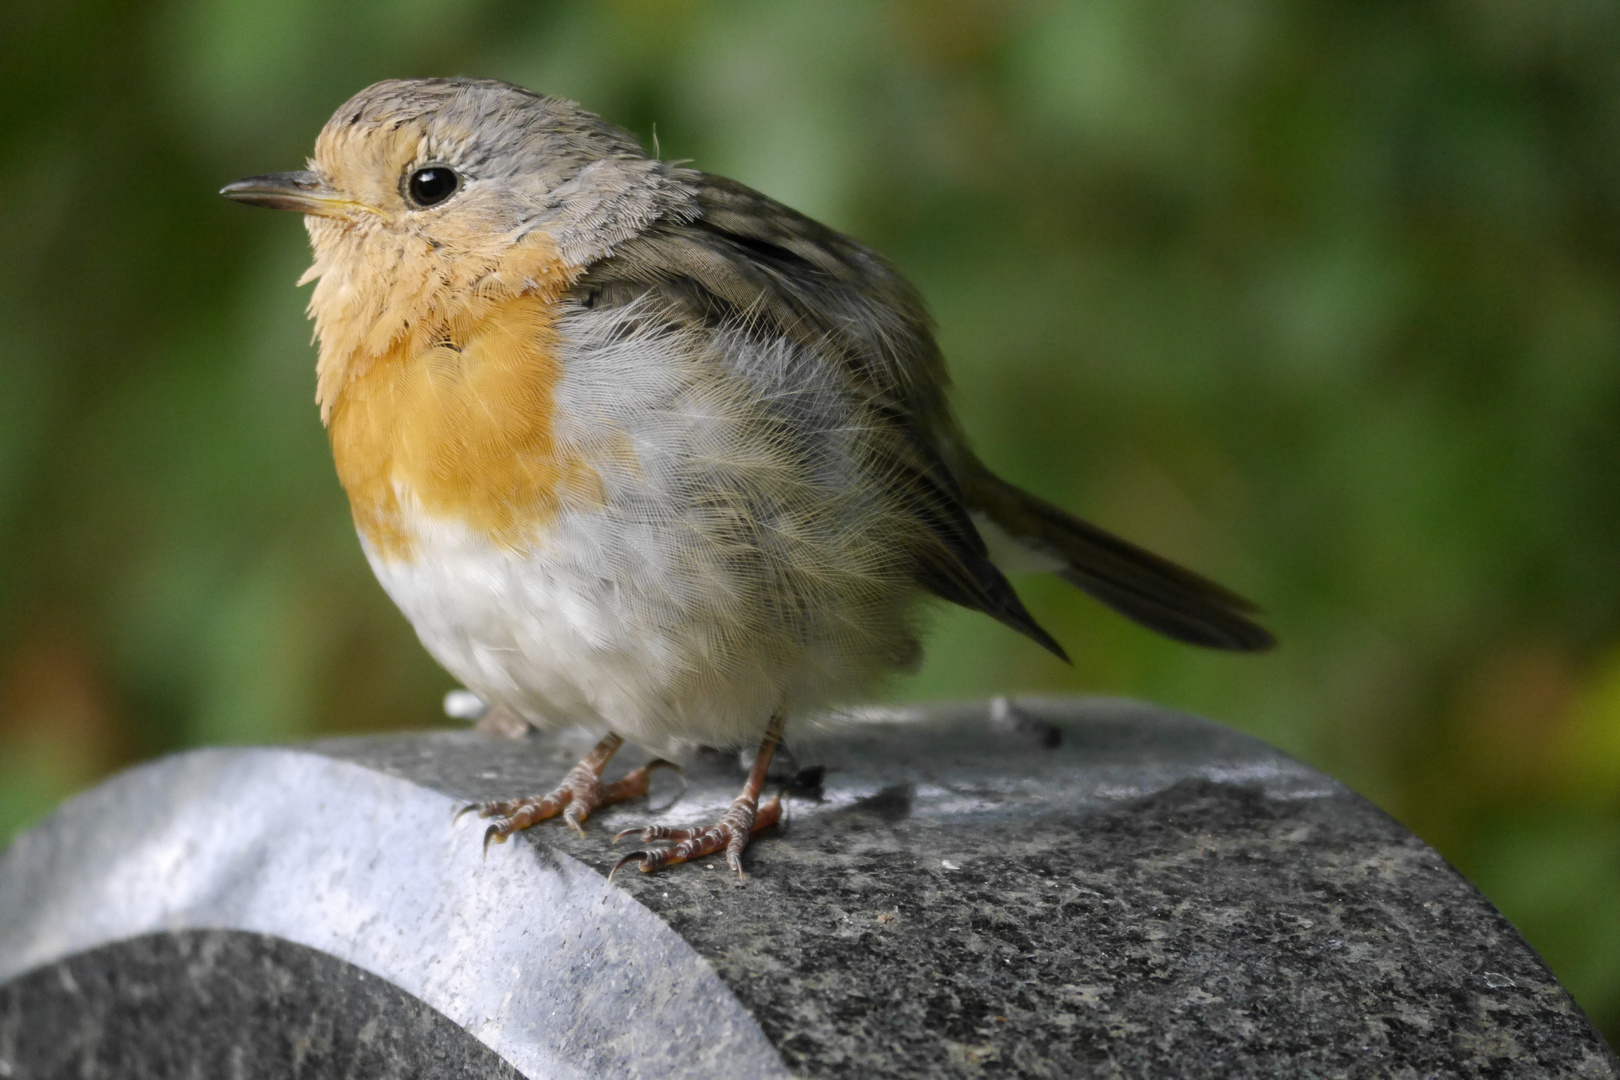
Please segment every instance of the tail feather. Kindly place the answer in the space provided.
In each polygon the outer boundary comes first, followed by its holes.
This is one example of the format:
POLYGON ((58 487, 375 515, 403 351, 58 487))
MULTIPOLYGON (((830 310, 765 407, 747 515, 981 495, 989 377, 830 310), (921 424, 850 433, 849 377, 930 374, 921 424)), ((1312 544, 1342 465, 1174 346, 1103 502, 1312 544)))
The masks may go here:
POLYGON ((980 466, 964 485, 975 507, 1018 542, 1057 563, 1055 573, 1094 598, 1145 627, 1185 643, 1232 651, 1262 651, 1275 645, 1275 636, 1247 616, 1259 613, 1255 605, 1222 586, 1075 517, 1048 502, 1009 484, 980 466))

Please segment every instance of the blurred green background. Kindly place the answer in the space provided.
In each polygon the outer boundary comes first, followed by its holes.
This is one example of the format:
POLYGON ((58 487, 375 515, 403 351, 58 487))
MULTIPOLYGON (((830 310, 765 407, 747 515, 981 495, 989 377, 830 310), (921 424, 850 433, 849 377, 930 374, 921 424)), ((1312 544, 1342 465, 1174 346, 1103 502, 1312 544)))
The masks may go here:
POLYGON ((937 315, 965 423, 986 458, 1018 483, 1228 582, 1266 605, 1284 647, 1260 659, 1203 654, 1152 638, 1052 580, 1021 581, 1029 605, 1078 658, 1069 669, 983 616, 941 610, 924 672, 891 687, 902 700, 1023 691, 1128 694, 1195 710, 1264 737, 1365 792, 1468 872, 1539 949, 1613 1041, 1620 1037, 1620 150, 1620 6, 1594 0, 1312 3, 1277 0, 654 2, 585 3, 184 0, 152 4, 12 1, 0 9, 0 381, 0 840, 114 768, 183 746, 433 724, 447 683, 365 568, 312 404, 313 354, 295 280, 308 258, 297 220, 229 205, 213 192, 238 176, 300 166, 328 113, 370 80, 401 75, 477 73, 572 97, 699 167, 739 178, 886 251, 918 283, 937 315))

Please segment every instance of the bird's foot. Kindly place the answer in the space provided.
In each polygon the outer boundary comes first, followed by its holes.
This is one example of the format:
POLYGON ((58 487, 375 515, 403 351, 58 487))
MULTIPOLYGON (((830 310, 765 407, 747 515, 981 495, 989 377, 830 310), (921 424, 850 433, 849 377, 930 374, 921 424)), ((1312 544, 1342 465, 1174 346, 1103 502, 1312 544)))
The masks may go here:
POLYGON ((495 819, 485 832, 483 844, 486 851, 491 842, 501 843, 513 834, 539 822, 561 815, 565 823, 583 838, 583 824, 596 808, 643 795, 648 792, 651 770, 662 767, 676 768, 670 761, 656 759, 611 783, 602 783, 601 775, 610 759, 622 743, 622 737, 610 734, 570 771, 559 785, 546 795, 468 804, 458 810, 457 816, 474 811, 481 817, 495 819))
POLYGON ((661 843, 665 846, 630 853, 616 864, 610 876, 628 863, 637 862, 642 873, 649 873, 725 849, 728 867, 743 879, 741 856, 752 834, 776 824, 782 817, 781 796, 774 796, 762 805, 758 803, 758 793, 745 790, 714 825, 700 829, 674 829, 657 825, 625 830, 615 836, 613 843, 635 834, 641 843, 661 843))
POLYGON ((636 835, 642 844, 662 842, 664 846, 631 853, 619 861, 609 875, 609 879, 628 863, 635 862, 644 874, 725 849, 729 867, 742 879, 741 855, 753 833, 778 823, 783 813, 779 794, 761 806, 759 799, 771 759, 782 738, 785 715, 779 711, 771 719, 742 791, 716 824, 704 829, 671 829, 662 825, 626 830, 614 837, 615 843, 627 836, 636 835))

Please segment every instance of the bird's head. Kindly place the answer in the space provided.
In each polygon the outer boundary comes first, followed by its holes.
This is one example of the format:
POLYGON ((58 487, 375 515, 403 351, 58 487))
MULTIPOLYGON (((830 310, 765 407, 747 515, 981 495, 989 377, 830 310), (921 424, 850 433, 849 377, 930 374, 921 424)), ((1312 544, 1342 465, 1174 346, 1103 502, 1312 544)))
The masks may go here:
POLYGON ((301 282, 320 279, 309 305, 321 346, 319 398, 326 410, 346 379, 408 339, 443 340, 487 304, 532 291, 561 294, 587 265, 661 215, 679 213, 691 194, 678 169, 647 157, 632 136, 569 102, 489 79, 388 80, 368 87, 339 108, 317 137, 314 155, 304 170, 251 177, 226 186, 220 193, 236 202, 303 213, 316 258, 301 282))

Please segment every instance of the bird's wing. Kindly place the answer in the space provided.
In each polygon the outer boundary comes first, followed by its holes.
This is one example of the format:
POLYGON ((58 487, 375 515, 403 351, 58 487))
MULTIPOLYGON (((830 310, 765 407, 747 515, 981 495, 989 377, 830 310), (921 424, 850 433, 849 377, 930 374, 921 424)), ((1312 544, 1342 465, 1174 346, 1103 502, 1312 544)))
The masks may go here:
POLYGON ((699 199, 701 214, 691 227, 742 258, 746 269, 763 277, 759 286, 782 310, 777 322, 838 343, 826 352, 869 395, 882 403, 904 438, 902 487, 920 493, 937 545, 920 554, 919 581, 946 599, 989 613, 1063 656, 1055 642, 1036 624, 987 555, 985 543, 967 515, 970 510, 985 515, 1013 540, 1051 561, 1060 577, 1137 623, 1181 642, 1232 651, 1259 651, 1274 645, 1273 635, 1250 618, 1258 608, 1232 591, 1078 518, 1000 479, 974 457, 956 428, 945 399, 947 376, 923 302, 884 259, 857 243, 736 183, 709 178, 699 199))
POLYGON ((662 219, 631 239, 616 244, 612 254, 592 264, 575 287, 574 297, 593 306, 630 304, 654 292, 662 309, 709 330, 757 335, 763 347, 784 339, 814 353, 833 368, 883 430, 868 442, 876 459, 864 465, 921 527, 911 531, 911 557, 917 583, 945 599, 992 616, 1067 660, 1061 646, 1034 620, 995 564, 971 519, 965 493, 948 463, 956 437, 945 399, 946 374, 923 303, 902 277, 877 253, 738 183, 683 169, 696 194, 688 214, 662 219))

